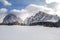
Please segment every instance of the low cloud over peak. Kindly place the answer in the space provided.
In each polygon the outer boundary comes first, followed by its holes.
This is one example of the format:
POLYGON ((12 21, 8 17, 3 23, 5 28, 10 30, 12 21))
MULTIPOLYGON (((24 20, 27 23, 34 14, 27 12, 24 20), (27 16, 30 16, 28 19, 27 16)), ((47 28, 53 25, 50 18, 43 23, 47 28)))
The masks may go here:
POLYGON ((46 13, 50 14, 55 15, 54 12, 54 10, 45 6, 35 5, 36 4, 31 4, 27 6, 26 7, 26 8, 20 10, 14 9, 10 11, 12 13, 17 15, 23 20, 24 20, 29 17, 32 16, 33 16, 40 11, 46 12, 46 13))
POLYGON ((1 8, 0 11, 0 24, 2 22, 4 18, 7 14, 8 10, 5 8, 1 8))
POLYGON ((47 6, 55 10, 55 12, 59 17, 60 15, 60 0, 46 0, 46 4, 49 4, 47 6))

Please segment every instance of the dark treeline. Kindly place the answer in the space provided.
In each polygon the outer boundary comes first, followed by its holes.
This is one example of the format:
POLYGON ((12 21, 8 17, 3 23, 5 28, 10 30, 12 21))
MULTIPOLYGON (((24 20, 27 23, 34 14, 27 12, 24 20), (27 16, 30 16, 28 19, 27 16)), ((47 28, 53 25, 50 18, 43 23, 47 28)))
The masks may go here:
MULTIPOLYGON (((42 25, 48 27, 60 27, 60 20, 57 22, 37 22, 28 24, 28 26, 40 25, 42 25)), ((11 23, 7 23, 9 24, 1 23, 0 24, 1 25, 22 25, 27 26, 27 24, 26 24, 15 22, 11 23)))
POLYGON ((0 23, 0 25, 27 25, 22 23, 12 22, 14 23, 7 23, 9 24, 4 23, 0 23))
POLYGON ((48 27, 60 27, 60 20, 57 22, 41 22, 31 23, 30 26, 37 25, 42 25, 48 27))

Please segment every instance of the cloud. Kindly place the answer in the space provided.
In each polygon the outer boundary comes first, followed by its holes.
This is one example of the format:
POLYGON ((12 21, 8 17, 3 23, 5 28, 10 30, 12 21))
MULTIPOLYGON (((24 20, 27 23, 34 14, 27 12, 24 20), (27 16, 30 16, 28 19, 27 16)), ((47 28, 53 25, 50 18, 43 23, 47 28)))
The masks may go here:
POLYGON ((5 8, 1 8, 0 11, 0 23, 1 23, 6 15, 8 10, 5 8))
POLYGON ((27 6, 26 9, 29 13, 34 13, 34 14, 40 11, 46 12, 46 13, 54 15, 54 10, 45 6, 35 5, 36 4, 31 4, 27 6), (51 12, 52 12, 52 13, 51 14, 51 12))
POLYGON ((1 8, 0 10, 0 14, 3 14, 7 12, 7 9, 5 8, 1 8))
POLYGON ((30 15, 27 10, 23 9, 19 10, 15 9, 14 9, 9 12, 18 16, 16 17, 20 17, 23 21, 28 17, 30 16, 30 15))
POLYGON ((60 16, 60 0, 46 0, 46 4, 49 4, 46 6, 51 6, 49 7, 54 9, 56 14, 59 16, 60 16))
POLYGON ((50 14, 55 15, 54 12, 54 10, 50 8, 48 8, 44 6, 37 5, 33 4, 28 5, 26 8, 20 10, 14 9, 9 12, 15 14, 18 16, 23 20, 24 20, 29 17, 32 16, 33 16, 40 11, 42 11, 50 14))
POLYGON ((6 6, 10 6, 13 5, 6 0, 0 0, 1 3, 6 6))
POLYGON ((15 14, 21 13, 20 12, 20 10, 14 9, 13 9, 9 12, 15 14))
POLYGON ((60 1, 58 0, 46 0, 46 4, 47 2, 48 4, 53 2, 60 3, 60 1))

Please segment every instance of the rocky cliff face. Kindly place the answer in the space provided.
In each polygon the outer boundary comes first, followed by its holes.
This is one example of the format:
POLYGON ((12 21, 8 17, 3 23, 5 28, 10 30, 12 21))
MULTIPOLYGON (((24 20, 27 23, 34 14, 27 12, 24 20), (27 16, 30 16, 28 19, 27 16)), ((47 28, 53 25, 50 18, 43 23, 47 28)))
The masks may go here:
POLYGON ((22 22, 22 20, 20 18, 13 14, 8 14, 5 18, 4 17, 3 24, 19 24, 17 23, 21 24, 22 22))
POLYGON ((58 15, 51 15, 41 11, 38 12, 38 14, 37 12, 35 16, 31 16, 31 17, 27 19, 27 22, 28 24, 40 22, 53 22, 54 23, 59 21, 60 19, 60 17, 56 16, 58 15))

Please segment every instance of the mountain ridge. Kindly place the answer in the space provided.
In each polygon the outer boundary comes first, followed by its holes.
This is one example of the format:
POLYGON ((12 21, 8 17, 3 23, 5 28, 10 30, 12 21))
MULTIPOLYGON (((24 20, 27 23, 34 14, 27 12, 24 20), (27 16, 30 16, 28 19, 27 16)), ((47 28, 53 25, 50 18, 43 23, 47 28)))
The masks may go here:
MULTIPOLYGON (((21 20, 22 19, 13 14, 8 14, 4 19, 3 21, 2 24, 11 24, 11 21, 13 25, 32 25, 36 23, 36 25, 41 25, 41 24, 43 25, 45 24, 49 26, 48 24, 53 25, 54 24, 55 25, 57 23, 58 24, 59 23, 60 24, 60 21, 59 21, 60 20, 60 17, 56 15, 51 15, 46 13, 42 11, 40 11, 38 13, 36 13, 37 14, 26 19, 24 22, 21 20), (19 23, 19 22, 21 22, 19 23), (49 23, 47 24, 47 23, 49 23), (16 23, 16 24, 15 24, 16 23), (38 23, 39 23, 39 24, 38 23)), ((60 26, 60 25, 59 26, 60 26)))

